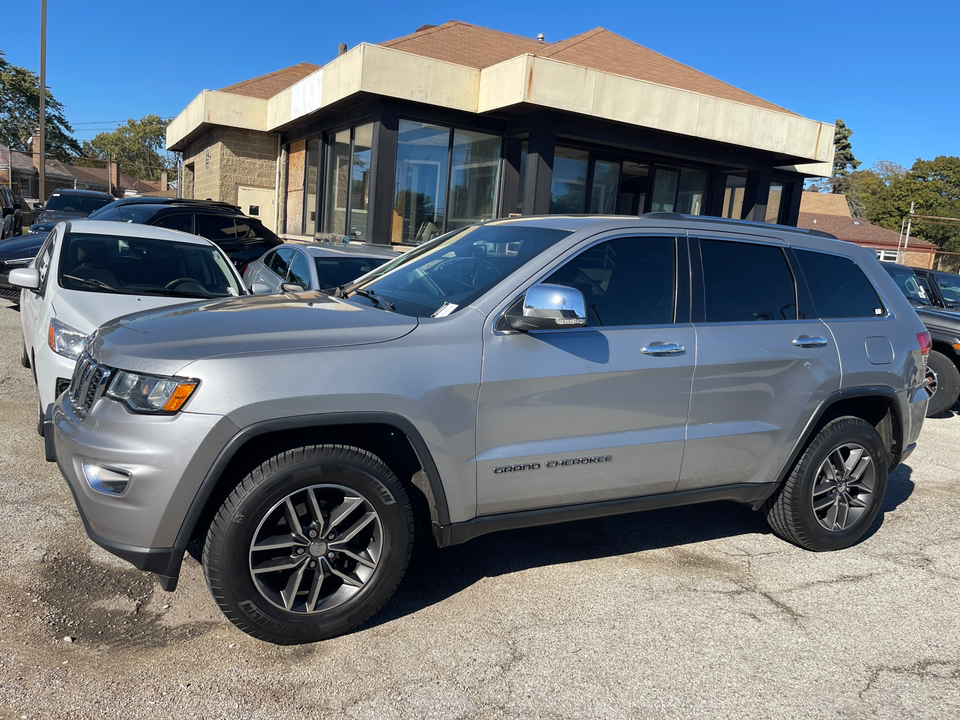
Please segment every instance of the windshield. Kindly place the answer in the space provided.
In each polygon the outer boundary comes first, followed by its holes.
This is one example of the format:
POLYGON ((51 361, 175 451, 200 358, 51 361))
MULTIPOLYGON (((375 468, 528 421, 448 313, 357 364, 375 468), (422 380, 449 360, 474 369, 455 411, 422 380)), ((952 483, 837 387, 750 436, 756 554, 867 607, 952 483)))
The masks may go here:
POLYGON ((61 252, 59 268, 59 283, 65 289, 94 292, 198 298, 209 298, 241 295, 243 291, 220 251, 213 246, 164 240, 73 232, 66 235, 61 252))
POLYGON ((948 273, 940 273, 938 272, 933 274, 945 302, 952 307, 960 305, 960 275, 948 273))
POLYGON ((85 196, 66 194, 58 194, 54 193, 50 198, 45 207, 46 211, 67 212, 77 212, 87 215, 109 203, 113 202, 114 198, 110 197, 85 196))
POLYGON ((888 273, 892 277, 907 299, 916 304, 927 306, 932 305, 927 293, 918 281, 918 279, 912 269, 900 265, 884 264, 884 267, 888 273))
POLYGON ((471 226, 438 237, 373 271, 344 290, 347 297, 358 294, 376 306, 389 308, 406 315, 421 317, 441 317, 470 304, 500 280, 569 234, 566 230, 531 227, 518 223, 471 226))

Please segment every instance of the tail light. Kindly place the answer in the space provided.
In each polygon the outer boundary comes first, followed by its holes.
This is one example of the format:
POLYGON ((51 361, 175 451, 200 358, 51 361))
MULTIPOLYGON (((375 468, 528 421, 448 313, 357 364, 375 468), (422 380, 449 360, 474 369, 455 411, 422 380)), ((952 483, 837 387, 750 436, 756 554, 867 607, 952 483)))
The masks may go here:
POLYGON ((928 356, 932 348, 932 342, 931 335, 929 331, 918 333, 916 335, 919 344, 921 348, 922 354, 924 357, 928 356))

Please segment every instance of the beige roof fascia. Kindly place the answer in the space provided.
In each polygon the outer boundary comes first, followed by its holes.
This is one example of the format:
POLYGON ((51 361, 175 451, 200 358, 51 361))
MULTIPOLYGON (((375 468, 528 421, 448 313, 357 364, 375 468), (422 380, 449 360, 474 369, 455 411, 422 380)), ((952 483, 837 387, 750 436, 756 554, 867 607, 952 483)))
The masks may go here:
POLYGON ((804 165, 802 171, 810 174, 831 173, 822 166, 832 164, 834 126, 798 116, 655 83, 603 72, 532 55, 525 55, 482 69, 477 113, 490 112, 523 103, 589 115, 638 126, 799 157, 817 162, 817 166, 804 165))
POLYGON ((264 131, 266 128, 267 100, 218 91, 204 90, 168 125, 166 133, 167 150, 181 150, 207 126, 223 126, 264 131))
POLYGON ((809 175, 827 177, 832 173, 834 126, 787 113, 526 54, 480 70, 364 42, 268 100, 204 90, 167 128, 167 149, 181 149, 206 125, 221 125, 266 131, 280 131, 323 109, 359 93, 369 93, 474 113, 484 113, 524 104, 597 117, 641 127, 758 149, 810 161, 787 168, 809 175))
POLYGON ((477 97, 481 72, 473 68, 424 57, 377 45, 362 43, 269 100, 268 131, 282 129, 317 111, 361 92, 413 101, 446 108, 477 113, 477 97))

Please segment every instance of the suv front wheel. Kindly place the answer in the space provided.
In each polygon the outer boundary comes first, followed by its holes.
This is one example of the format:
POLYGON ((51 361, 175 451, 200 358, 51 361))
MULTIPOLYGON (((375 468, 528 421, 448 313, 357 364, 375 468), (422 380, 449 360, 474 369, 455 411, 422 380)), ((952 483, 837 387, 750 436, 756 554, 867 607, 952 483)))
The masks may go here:
POLYGON ((280 644, 313 642, 345 633, 371 617, 392 595, 407 567, 413 543, 413 514, 406 492, 391 470, 377 457, 361 449, 339 445, 310 445, 286 451, 269 459, 244 478, 223 503, 207 535, 202 560, 208 585, 223 613, 242 630, 255 637, 280 644))
POLYGON ((879 434, 873 426, 860 418, 840 417, 826 424, 812 441, 796 464, 779 492, 767 505, 767 521, 777 535, 801 547, 815 551, 837 550, 852 546, 866 533, 879 512, 887 486, 888 474, 887 450, 879 434))

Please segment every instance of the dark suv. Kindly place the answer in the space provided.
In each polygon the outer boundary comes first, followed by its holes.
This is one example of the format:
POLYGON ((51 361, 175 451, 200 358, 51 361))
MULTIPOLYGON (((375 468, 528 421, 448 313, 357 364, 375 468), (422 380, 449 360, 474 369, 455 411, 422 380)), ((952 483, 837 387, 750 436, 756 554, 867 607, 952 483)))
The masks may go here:
POLYGON ((920 268, 912 268, 918 281, 925 290, 934 306, 951 310, 960 310, 960 275, 952 273, 920 268))
POLYGON ((250 262, 258 258, 271 248, 282 244, 282 240, 258 220, 244 215, 238 207, 222 202, 177 198, 139 197, 118 200, 91 214, 90 219, 105 221, 116 221, 165 227, 205 237, 220 246, 227 254, 242 274, 250 262))
POLYGON ((31 225, 30 233, 41 233, 45 236, 60 220, 84 218, 105 205, 114 201, 114 196, 108 193, 81 189, 56 189, 50 196, 35 224, 31 225))

